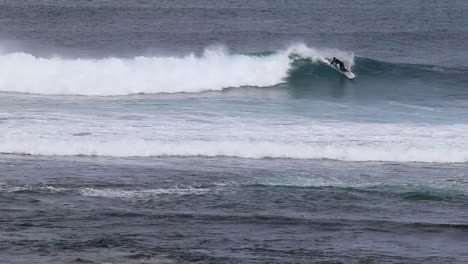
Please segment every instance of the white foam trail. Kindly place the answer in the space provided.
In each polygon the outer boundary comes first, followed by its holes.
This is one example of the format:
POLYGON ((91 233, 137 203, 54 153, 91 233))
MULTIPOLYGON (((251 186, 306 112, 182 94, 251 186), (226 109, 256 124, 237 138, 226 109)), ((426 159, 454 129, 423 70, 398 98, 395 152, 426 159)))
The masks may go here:
POLYGON ((114 189, 106 189, 84 188, 75 189, 73 188, 66 188, 50 186, 36 186, 32 185, 24 186, 0 186, 0 191, 9 192, 31 191, 35 191, 51 193, 72 192, 77 192, 84 196, 129 199, 136 198, 151 198, 163 195, 196 195, 205 194, 211 191, 217 191, 213 189, 188 187, 186 188, 172 188, 150 189, 136 190, 114 189))
POLYGON ((61 188, 50 186, 41 186, 39 187, 31 185, 25 186, 17 186, 9 187, 5 185, 6 186, 0 186, 0 191, 12 192, 29 191, 37 191, 53 193, 66 192, 71 190, 66 188, 61 188))
POLYGON ((204 194, 210 191, 209 189, 195 188, 176 188, 160 189, 138 190, 130 190, 108 189, 103 189, 85 188, 79 190, 79 194, 86 196, 98 197, 115 198, 127 199, 142 198, 151 198, 156 197, 162 195, 190 195, 194 194, 197 195, 204 194))
POLYGON ((7 92, 65 95, 88 95, 101 96, 124 95, 143 93, 151 94, 160 93, 199 92, 246 86, 267 87, 282 83, 287 75, 290 65, 289 55, 294 52, 303 56, 311 57, 315 61, 323 61, 324 55, 314 49, 310 48, 303 44, 297 44, 268 56, 259 56, 237 55, 230 54, 221 47, 207 48, 201 56, 190 54, 180 57, 136 57, 128 59, 120 58, 92 59, 66 59, 58 57, 48 58, 40 58, 24 53, 13 53, 0 55, 0 91, 7 92))

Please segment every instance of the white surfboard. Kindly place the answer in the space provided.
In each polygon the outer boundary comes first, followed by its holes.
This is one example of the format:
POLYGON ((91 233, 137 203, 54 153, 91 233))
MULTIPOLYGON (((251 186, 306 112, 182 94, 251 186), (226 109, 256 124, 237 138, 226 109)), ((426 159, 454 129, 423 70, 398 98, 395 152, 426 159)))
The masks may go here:
POLYGON ((341 70, 337 64, 331 65, 329 61, 326 58, 325 60, 324 60, 326 63, 327 64, 334 69, 344 75, 348 78, 350 79, 354 79, 355 78, 355 74, 354 73, 350 71, 344 72, 341 70))

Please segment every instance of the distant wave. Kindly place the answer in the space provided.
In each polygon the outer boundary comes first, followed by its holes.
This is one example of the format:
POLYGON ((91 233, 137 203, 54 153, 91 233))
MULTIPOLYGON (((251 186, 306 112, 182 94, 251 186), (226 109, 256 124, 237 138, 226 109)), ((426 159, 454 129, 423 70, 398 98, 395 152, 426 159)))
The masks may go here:
POLYGON ((21 139, 16 140, 11 138, 0 143, 0 153, 54 156, 96 156, 129 157, 176 156, 198 156, 213 157, 224 156, 256 159, 267 158, 316 159, 325 159, 349 161, 384 161, 407 162, 468 162, 468 150, 462 146, 440 145, 419 145, 411 146, 399 143, 381 142, 355 143, 351 142, 345 143, 291 143, 264 141, 207 141, 199 140, 175 142, 166 141, 133 139, 114 141, 90 140, 56 140, 39 138, 21 139))
POLYGON ((41 58, 25 53, 13 53, 0 55, 0 91, 7 92, 64 95, 82 95, 111 96, 116 95, 168 93, 214 91, 228 88, 248 86, 259 87, 268 87, 285 82, 295 59, 304 57, 315 63, 324 61, 324 57, 339 56, 347 62, 350 67, 353 63, 353 55, 337 50, 318 51, 303 44, 295 44, 284 50, 246 55, 230 54, 222 47, 215 47, 207 48, 202 55, 189 54, 181 57, 136 57, 127 59, 123 58, 88 59, 67 59, 58 57, 48 58, 41 58))

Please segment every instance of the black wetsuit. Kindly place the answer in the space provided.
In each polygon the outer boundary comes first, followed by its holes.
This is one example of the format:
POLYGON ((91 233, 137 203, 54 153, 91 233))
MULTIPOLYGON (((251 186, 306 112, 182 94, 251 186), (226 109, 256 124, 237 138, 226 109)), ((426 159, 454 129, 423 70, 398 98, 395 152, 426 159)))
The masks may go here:
POLYGON ((329 63, 332 65, 335 63, 339 65, 340 69, 344 72, 348 72, 348 71, 345 67, 343 62, 339 60, 334 57, 333 56, 333 60, 329 63))

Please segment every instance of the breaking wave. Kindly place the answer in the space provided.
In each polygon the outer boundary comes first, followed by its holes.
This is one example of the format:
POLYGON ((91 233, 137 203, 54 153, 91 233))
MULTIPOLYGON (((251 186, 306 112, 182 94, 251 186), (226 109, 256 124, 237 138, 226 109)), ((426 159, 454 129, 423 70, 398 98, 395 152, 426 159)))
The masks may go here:
POLYGON ((59 57, 41 58, 25 53, 12 53, 0 55, 0 92, 31 93, 35 94, 112 96, 119 95, 169 93, 213 91, 243 86, 264 87, 274 86, 285 81, 291 69, 292 61, 298 58, 307 58, 314 63, 324 61, 324 57, 339 56, 351 66, 353 62, 353 55, 337 50, 329 50, 319 51, 302 44, 297 44, 286 49, 274 52, 245 55, 239 54, 231 54, 222 47, 209 47, 200 55, 190 54, 180 57, 144 57, 122 58, 86 59, 68 59, 59 57))
POLYGON ((219 91, 227 88, 250 87, 270 87, 286 82, 295 85, 309 85, 315 83, 322 86, 327 81, 343 77, 324 63, 326 58, 337 57, 343 61, 346 67, 353 70, 361 81, 372 77, 372 82, 379 85, 406 78, 419 77, 432 81, 440 81, 443 74, 453 74, 448 79, 466 81, 466 69, 454 69, 433 66, 383 62, 365 58, 355 58, 353 53, 332 49, 315 49, 302 44, 294 44, 285 49, 272 52, 268 51, 250 54, 231 54, 222 46, 207 47, 201 55, 193 54, 177 57, 145 57, 89 59, 72 59, 59 57, 41 58, 25 53, 16 53, 0 54, 0 92, 9 92, 54 95, 115 96, 138 94, 181 93, 194 93, 208 91, 219 91))
POLYGON ((348 161, 381 161, 404 162, 468 162, 468 150, 462 146, 446 146, 408 145, 389 142, 385 143, 369 142, 365 144, 359 143, 291 143, 264 141, 196 141, 166 142, 154 140, 87 141, 50 140, 37 138, 29 141, 24 140, 18 141, 11 140, 0 143, 0 153, 54 156, 99 156, 122 157, 150 157, 173 156, 194 156, 215 157, 222 156, 257 159, 268 158, 315 159, 326 159, 348 161))

